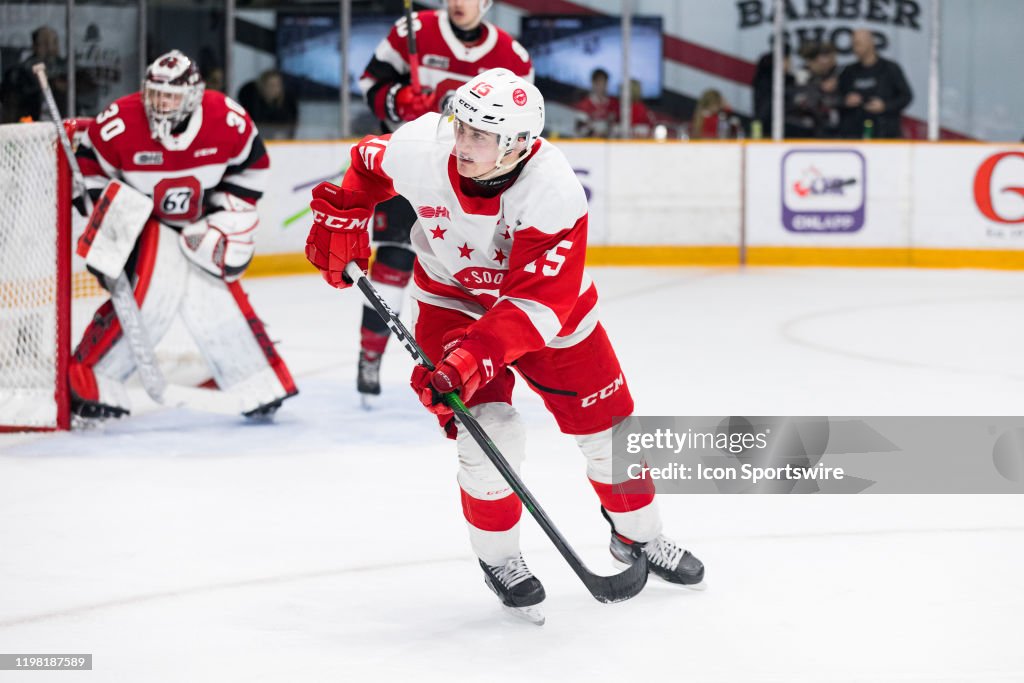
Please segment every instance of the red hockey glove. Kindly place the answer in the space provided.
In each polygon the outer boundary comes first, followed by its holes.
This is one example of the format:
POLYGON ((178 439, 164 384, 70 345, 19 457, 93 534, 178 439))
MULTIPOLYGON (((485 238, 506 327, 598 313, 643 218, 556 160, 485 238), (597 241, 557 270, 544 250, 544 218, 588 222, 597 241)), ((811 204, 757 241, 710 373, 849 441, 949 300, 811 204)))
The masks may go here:
POLYGON ((397 91, 395 98, 395 112, 402 121, 412 121, 427 113, 437 111, 437 99, 436 94, 430 91, 417 91, 411 86, 405 86, 397 91))
POLYGON ((373 214, 372 210, 364 208, 344 208, 344 189, 327 182, 322 182, 312 190, 313 199, 310 205, 314 217, 314 221, 307 239, 305 252, 308 260, 319 269, 325 280, 334 287, 344 289, 354 284, 343 273, 346 265, 354 260, 365 273, 371 251, 369 241, 368 227, 373 214))
POLYGON ((425 407, 432 412, 439 415, 450 413, 451 409, 443 402, 442 395, 457 390, 463 402, 468 402, 477 390, 493 379, 502 366, 502 356, 500 345, 494 339, 460 330, 445 335, 444 356, 433 373, 420 366, 414 368, 411 384, 425 407))

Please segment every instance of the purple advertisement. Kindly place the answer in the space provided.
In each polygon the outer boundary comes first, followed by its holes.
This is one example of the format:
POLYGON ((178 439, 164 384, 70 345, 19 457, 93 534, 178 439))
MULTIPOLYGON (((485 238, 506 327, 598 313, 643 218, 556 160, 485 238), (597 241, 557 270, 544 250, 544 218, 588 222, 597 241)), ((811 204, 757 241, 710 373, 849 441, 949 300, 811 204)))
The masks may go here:
POLYGON ((859 151, 846 149, 801 149, 788 152, 782 159, 782 219, 784 227, 791 232, 834 233, 856 232, 863 227, 865 218, 865 159, 859 151))

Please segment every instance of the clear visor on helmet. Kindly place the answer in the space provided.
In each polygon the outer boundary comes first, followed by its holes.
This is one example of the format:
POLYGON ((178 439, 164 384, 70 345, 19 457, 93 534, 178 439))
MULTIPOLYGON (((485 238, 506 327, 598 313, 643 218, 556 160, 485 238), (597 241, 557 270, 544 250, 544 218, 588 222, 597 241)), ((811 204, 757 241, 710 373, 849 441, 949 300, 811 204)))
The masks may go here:
POLYGON ((497 134, 478 129, 452 116, 452 121, 454 141, 452 153, 459 162, 477 165, 489 170, 497 165, 499 160, 499 140, 497 134))
POLYGON ((465 177, 477 179, 491 178, 506 172, 517 164, 520 158, 515 153, 517 146, 510 151, 503 148, 498 134, 479 128, 458 118, 454 113, 454 108, 450 102, 438 123, 437 138, 439 143, 448 146, 451 154, 455 159, 458 173, 465 177))

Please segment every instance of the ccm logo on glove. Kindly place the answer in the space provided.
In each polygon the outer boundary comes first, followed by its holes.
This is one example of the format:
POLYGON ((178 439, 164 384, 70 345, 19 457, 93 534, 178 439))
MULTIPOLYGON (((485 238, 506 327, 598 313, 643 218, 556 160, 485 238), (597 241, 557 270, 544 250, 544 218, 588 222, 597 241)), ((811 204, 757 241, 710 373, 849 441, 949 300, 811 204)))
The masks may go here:
POLYGON ((314 217, 314 223, 322 225, 328 229, 341 230, 367 230, 369 225, 369 217, 363 218, 347 217, 339 215, 331 215, 323 212, 316 209, 312 209, 314 217))
POLYGON ((313 199, 310 205, 314 218, 306 244, 306 257, 321 273, 324 279, 334 287, 341 289, 351 286, 352 282, 344 273, 345 266, 354 261, 365 273, 371 252, 368 229, 373 212, 371 208, 352 206, 358 197, 333 184, 325 182, 319 184, 312 192, 313 199))

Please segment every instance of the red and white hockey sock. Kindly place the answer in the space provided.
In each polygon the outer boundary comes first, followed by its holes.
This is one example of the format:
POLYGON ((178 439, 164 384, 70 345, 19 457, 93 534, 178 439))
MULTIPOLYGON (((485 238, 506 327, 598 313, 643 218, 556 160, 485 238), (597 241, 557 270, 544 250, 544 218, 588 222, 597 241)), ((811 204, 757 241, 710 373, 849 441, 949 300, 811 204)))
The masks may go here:
POLYGON ((616 464, 621 469, 623 462, 616 463, 612 456, 612 429, 592 434, 575 436, 577 443, 587 460, 587 472, 589 481, 597 494, 602 506, 607 512, 615 528, 616 533, 625 540, 643 542, 650 541, 662 532, 661 517, 655 501, 655 487, 652 479, 630 479, 621 471, 616 471, 616 464))

